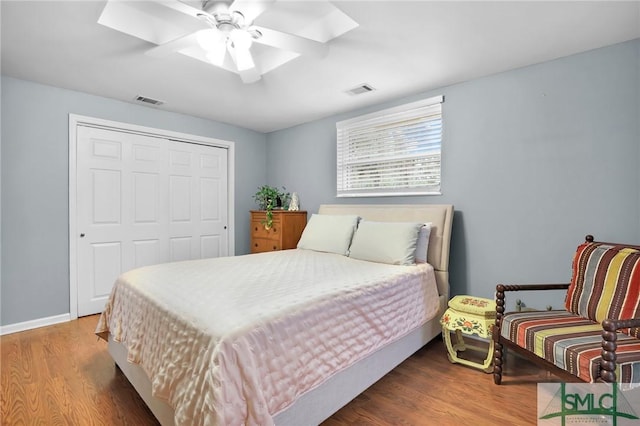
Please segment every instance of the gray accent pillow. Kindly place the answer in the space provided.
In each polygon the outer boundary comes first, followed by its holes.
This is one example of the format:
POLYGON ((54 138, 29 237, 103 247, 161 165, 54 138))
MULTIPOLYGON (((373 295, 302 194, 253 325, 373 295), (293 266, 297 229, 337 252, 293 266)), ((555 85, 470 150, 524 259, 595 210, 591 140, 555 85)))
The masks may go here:
POLYGON ((419 231, 416 247, 415 258, 415 263, 427 263, 427 258, 429 241, 431 230, 431 222, 423 224, 419 231))

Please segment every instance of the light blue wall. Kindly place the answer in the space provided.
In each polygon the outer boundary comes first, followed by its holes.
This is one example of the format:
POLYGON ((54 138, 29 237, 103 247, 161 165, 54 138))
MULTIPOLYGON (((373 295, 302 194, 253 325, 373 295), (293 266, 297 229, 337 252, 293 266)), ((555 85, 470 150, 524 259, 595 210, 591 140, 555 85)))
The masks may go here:
MULTIPOLYGON (((453 294, 469 293, 490 297, 497 282, 567 282, 570 276, 571 253, 587 232, 607 240, 640 242, 640 94, 640 41, 629 42, 408 97, 373 107, 335 116, 266 135, 233 126, 6 77, 1 81, 1 190, 1 246, 0 325, 4 325, 69 313, 68 202, 68 113, 77 114, 229 140, 236 142, 236 254, 248 253, 247 211, 254 207, 252 196, 264 181, 299 193, 303 208, 313 213, 321 203, 359 202, 380 203, 452 203, 456 206, 450 268, 453 294), (335 199, 335 122, 372 111, 439 94, 444 96, 443 196, 351 199, 335 199)), ((561 304, 562 294, 554 299, 522 295, 529 305, 561 304)))
POLYGON ((251 198, 257 187, 266 181, 265 134, 229 125, 146 107, 2 76, 1 87, 2 152, 1 156, 2 222, 1 314, 0 324, 5 325, 69 313, 68 172, 68 115, 71 113, 227 140, 235 142, 235 234, 236 254, 249 252, 248 211, 255 206, 251 198))
MULTIPOLYGON (((302 207, 313 213, 321 203, 452 203, 456 207, 450 264, 452 293, 493 297, 496 283, 569 282, 572 253, 588 232, 603 240, 640 243, 640 108, 640 41, 636 40, 411 96, 371 108, 363 109, 268 134, 267 178, 269 182, 299 193, 302 207), (347 199, 335 197, 336 173, 335 122, 358 115, 435 95, 444 95, 443 179, 441 196, 347 199)), ((519 294, 530 306, 550 304, 559 308, 564 295, 556 293, 550 299, 540 295, 519 294)))

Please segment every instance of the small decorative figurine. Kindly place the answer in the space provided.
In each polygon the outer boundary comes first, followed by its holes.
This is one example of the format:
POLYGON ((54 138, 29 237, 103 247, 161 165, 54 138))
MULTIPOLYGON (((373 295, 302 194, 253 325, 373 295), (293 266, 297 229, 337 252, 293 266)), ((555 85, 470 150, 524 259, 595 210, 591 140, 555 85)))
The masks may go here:
POLYGON ((298 196, 296 192, 293 192, 291 198, 291 199, 288 210, 291 211, 298 211, 299 209, 299 200, 298 196))

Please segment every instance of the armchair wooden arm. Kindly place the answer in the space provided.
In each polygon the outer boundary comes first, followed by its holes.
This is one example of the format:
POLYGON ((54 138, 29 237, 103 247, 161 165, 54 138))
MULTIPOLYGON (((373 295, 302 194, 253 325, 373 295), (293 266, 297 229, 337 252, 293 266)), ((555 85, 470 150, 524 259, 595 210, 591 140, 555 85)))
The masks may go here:
POLYGON ((497 385, 501 383, 502 375, 503 353, 503 346, 500 337, 500 330, 505 310, 505 292, 512 291, 556 290, 565 290, 569 288, 569 283, 561 283, 559 284, 533 284, 511 285, 498 284, 496 287, 496 319, 492 334, 494 342, 494 381, 497 385))
POLYGON ((640 327, 640 318, 633 318, 635 319, 621 320, 615 320, 609 319, 603 320, 602 325, 603 330, 602 335, 602 357, 600 379, 605 382, 610 383, 616 382, 616 365, 617 357, 616 353, 617 345, 617 331, 621 329, 640 327))
POLYGON ((570 283, 560 283, 558 284, 516 284, 508 285, 500 284, 496 286, 496 291, 516 291, 539 290, 555 290, 568 289, 570 283))
MULTIPOLYGON (((565 290, 569 288, 570 283, 562 283, 558 284, 530 284, 510 285, 498 284, 496 287, 496 328, 500 328, 501 321, 505 311, 505 292, 512 291, 524 291, 547 290, 565 290)), ((494 340, 496 340, 494 332, 494 340)))

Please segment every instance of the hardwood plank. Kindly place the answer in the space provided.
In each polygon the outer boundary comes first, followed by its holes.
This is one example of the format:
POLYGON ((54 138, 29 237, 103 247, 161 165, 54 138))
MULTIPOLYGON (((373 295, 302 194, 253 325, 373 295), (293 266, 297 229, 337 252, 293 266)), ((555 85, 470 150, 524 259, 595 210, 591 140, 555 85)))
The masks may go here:
MULTIPOLYGON (((90 424, 95 425, 158 425, 156 420, 124 376, 115 366, 107 351, 105 342, 98 340, 93 333, 99 316, 89 316, 70 322, 0 337, 0 417, 2 425, 90 424)), ((434 340, 409 358, 386 376, 324 422, 322 426, 442 425, 473 425, 494 424, 527 425, 536 424, 536 383, 559 380, 525 360, 511 356, 507 357, 503 386, 494 385, 492 375, 448 361, 443 341, 434 340)), ((483 356, 469 351, 468 356, 479 359, 483 356)))

